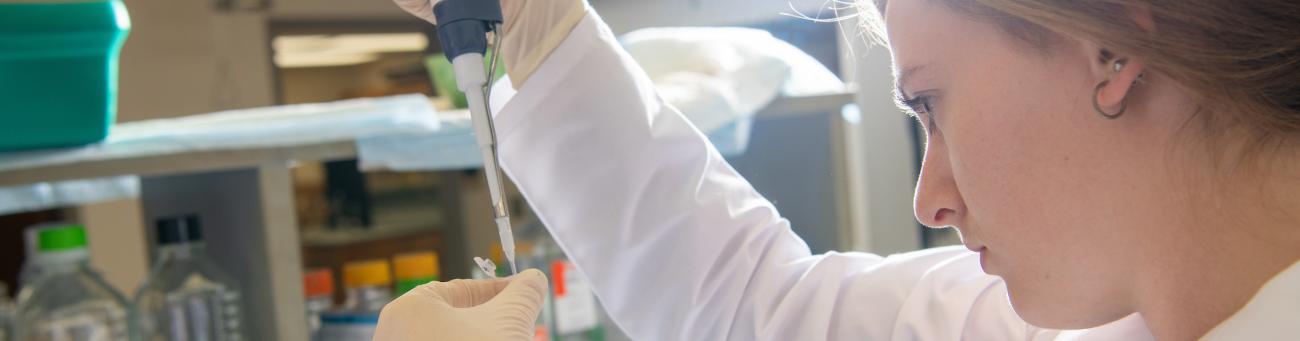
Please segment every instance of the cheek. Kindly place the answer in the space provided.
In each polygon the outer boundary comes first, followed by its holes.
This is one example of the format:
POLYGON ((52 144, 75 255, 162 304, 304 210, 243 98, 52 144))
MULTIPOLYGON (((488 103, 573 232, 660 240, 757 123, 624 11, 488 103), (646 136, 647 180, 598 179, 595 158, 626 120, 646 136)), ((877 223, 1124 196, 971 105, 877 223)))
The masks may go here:
POLYGON ((1097 201, 1105 201, 1105 193, 1090 193, 1097 176, 1097 137, 1092 135, 1086 112, 1079 112, 1081 100, 1076 89, 1064 89, 1060 72, 1044 74, 1019 73, 1014 77, 999 77, 991 74, 981 78, 983 86, 974 86, 959 99, 956 126, 944 128, 950 150, 954 179, 960 188, 976 232, 991 246, 1004 250, 1003 255, 1023 267, 1040 269, 1079 263, 1088 257, 1090 241, 1096 231, 1090 227, 1097 201))
POLYGON ((1080 169, 1079 154, 1075 151, 1078 141, 1068 121, 1062 119, 1066 114, 1050 111, 1057 99, 1041 96, 1016 96, 992 87, 971 94, 973 98, 1020 99, 1010 101, 1000 100, 964 105, 960 127, 945 129, 951 149, 954 177, 961 188, 973 216, 988 229, 1011 229, 1014 234, 1031 233, 1054 220, 1073 217, 1061 216, 1073 212, 1063 199, 1063 193, 1070 193, 1069 180, 1080 169))
MULTIPOLYGON (((1106 232, 1096 227, 1097 201, 1106 201, 1106 193, 1092 188, 1095 168, 1087 164, 1099 156, 1087 144, 1097 137, 1089 137, 1078 121, 1069 97, 1044 93, 1034 100, 1015 103, 971 103, 963 114, 973 118, 958 121, 959 126, 944 128, 954 178, 965 201, 971 231, 990 247, 993 266, 1008 284, 1014 307, 1021 316, 1040 326, 1082 327, 1098 319, 1110 318, 1115 307, 1109 306, 1116 277, 1109 267, 1116 263, 1107 252, 1098 252, 1099 246, 1110 243, 1106 232)), ((985 98, 1006 98, 1004 93, 980 93, 985 98)))

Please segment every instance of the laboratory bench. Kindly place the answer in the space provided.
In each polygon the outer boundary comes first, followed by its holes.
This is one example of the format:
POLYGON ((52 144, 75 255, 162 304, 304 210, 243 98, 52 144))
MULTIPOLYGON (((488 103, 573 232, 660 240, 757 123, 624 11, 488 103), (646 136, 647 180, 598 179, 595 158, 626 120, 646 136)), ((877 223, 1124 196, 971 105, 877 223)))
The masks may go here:
MULTIPOLYGON (((478 174, 468 171, 479 167, 474 158, 478 153, 463 113, 435 113, 424 98, 398 97, 344 104, 341 111, 327 106, 290 108, 288 114, 236 112, 223 118, 120 123, 106 142, 85 147, 0 153, 0 199, 11 201, 8 205, 0 204, 0 214, 83 205, 112 200, 138 200, 138 226, 102 226, 86 220, 93 259, 112 254, 138 254, 139 261, 96 265, 110 277, 122 271, 140 277, 147 271, 154 231, 144 226, 160 217, 196 213, 203 223, 210 256, 242 283, 248 334, 253 340, 307 340, 302 282, 304 266, 379 255, 387 249, 437 248, 449 273, 468 271, 470 256, 487 255, 487 246, 497 243, 486 194, 478 174), (293 169, 300 163, 358 159, 366 170, 447 172, 437 201, 446 208, 420 219, 392 219, 367 230, 332 230, 300 227, 296 214, 293 169), (409 137, 427 142, 415 150, 426 158, 447 158, 449 162, 429 162, 412 166, 401 161, 411 157, 399 142, 409 137), (231 123, 231 118, 247 119, 252 117, 266 121, 247 125, 231 123), (375 252, 341 251, 345 245, 363 245, 375 252), (316 125, 344 125, 336 135, 316 125), (312 111, 329 119, 313 121, 302 110, 312 111), (292 138, 292 134, 316 135, 307 138, 292 138), (19 205, 11 200, 31 201, 19 205), (211 129, 242 130, 216 132, 211 129)), ((851 92, 841 92, 799 96, 779 96, 754 116, 759 117, 791 117, 821 113, 839 117, 844 107, 854 102, 851 92)), ((420 214, 421 207, 405 207, 391 214, 420 214)))

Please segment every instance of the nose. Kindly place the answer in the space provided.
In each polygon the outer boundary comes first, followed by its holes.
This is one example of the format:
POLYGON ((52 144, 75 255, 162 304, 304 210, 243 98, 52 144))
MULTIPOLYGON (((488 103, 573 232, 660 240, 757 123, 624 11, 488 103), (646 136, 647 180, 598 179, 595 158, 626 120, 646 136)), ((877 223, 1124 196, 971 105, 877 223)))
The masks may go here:
POLYGON ((951 163, 946 148, 938 138, 930 138, 926 145, 925 153, 914 199, 914 213, 917 220, 928 227, 939 228, 950 226, 960 226, 966 214, 966 208, 958 187, 954 179, 951 163))

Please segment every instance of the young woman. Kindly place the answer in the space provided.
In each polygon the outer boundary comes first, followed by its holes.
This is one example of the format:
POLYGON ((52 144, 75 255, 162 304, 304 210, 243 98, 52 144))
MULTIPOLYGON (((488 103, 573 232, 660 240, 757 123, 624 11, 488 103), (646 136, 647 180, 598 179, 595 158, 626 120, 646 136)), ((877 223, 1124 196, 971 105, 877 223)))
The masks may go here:
MULTIPOLYGON (((647 77, 620 48, 598 16, 578 0, 506 0, 506 62, 517 93, 500 112, 497 123, 505 167, 544 222, 589 280, 620 327, 638 340, 772 339, 777 340, 854 339, 879 340, 1204 339, 1253 340, 1300 338, 1300 146, 1300 3, 1288 0, 905 0, 879 1, 864 13, 881 14, 870 26, 892 51, 900 101, 927 129, 926 153, 915 197, 915 216, 927 226, 958 228, 966 248, 942 248, 884 257, 861 253, 812 254, 770 203, 752 189, 684 118, 657 98, 647 77)), ((446 326, 445 334, 487 338, 530 332, 529 322, 517 328, 477 328, 457 322, 474 311, 514 321, 532 321, 546 283, 531 271, 513 281, 435 283, 402 298, 385 310, 380 336, 400 336, 417 324, 446 326)), ((405 8, 424 15, 431 0, 397 0, 405 8)))

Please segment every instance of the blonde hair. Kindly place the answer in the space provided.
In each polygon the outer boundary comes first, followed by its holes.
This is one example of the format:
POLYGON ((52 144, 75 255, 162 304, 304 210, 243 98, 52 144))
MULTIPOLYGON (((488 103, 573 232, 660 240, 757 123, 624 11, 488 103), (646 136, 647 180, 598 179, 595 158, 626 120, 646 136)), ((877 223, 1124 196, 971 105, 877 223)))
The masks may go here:
MULTIPOLYGON (((1062 35, 1092 41, 1113 52, 1140 58, 1155 72, 1172 80, 1200 99, 1197 115, 1209 135, 1222 134, 1230 127, 1243 127, 1260 143, 1294 143, 1300 139, 1300 1, 1290 0, 921 0, 939 2, 961 13, 984 19, 1033 47, 1048 50, 1062 35), (1133 8, 1148 9, 1154 24, 1153 31, 1139 27, 1131 15, 1133 8)), ((882 16, 888 0, 874 0, 875 13, 865 13, 865 27, 881 42, 885 42, 882 16)), ((862 6, 868 6, 866 0, 859 0, 862 6)))

